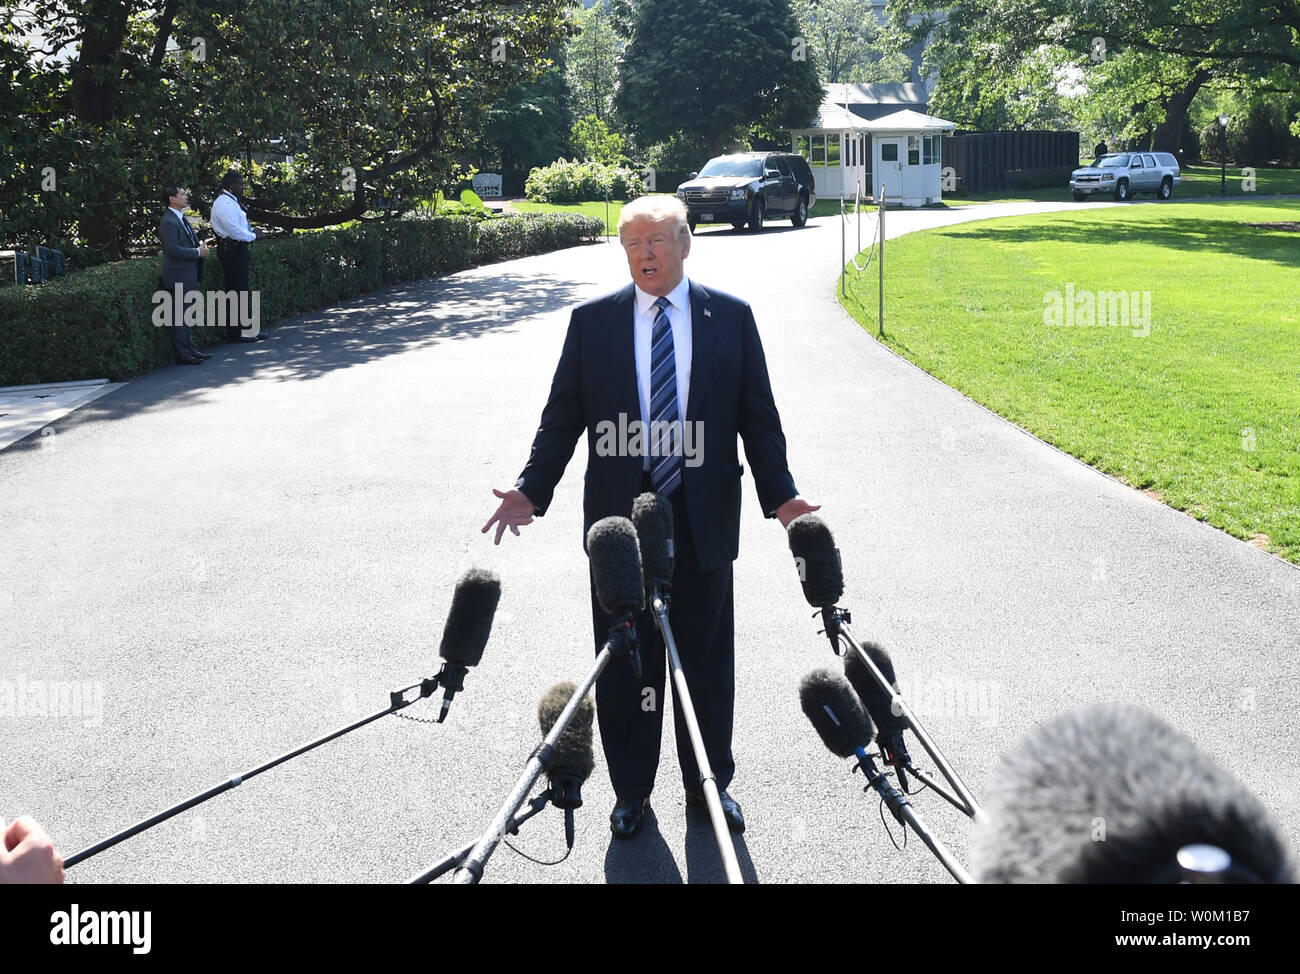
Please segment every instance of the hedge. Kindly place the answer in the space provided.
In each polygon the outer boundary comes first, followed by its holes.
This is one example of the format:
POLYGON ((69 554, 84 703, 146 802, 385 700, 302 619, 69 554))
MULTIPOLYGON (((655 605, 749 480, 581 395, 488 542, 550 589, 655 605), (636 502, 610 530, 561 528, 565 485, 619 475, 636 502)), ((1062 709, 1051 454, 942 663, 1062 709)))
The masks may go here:
MULTIPOLYGON (((260 323, 263 328, 282 319, 401 282, 447 273, 472 266, 545 252, 600 239, 604 222, 572 214, 548 213, 506 217, 480 222, 464 217, 409 218, 285 236, 255 244, 250 251, 250 275, 253 288, 260 292, 260 323)), ((95 266, 37 286, 0 289, 0 386, 107 377, 115 382, 172 360, 172 351, 164 329, 153 326, 154 294, 161 284, 161 256, 95 266)), ((204 288, 222 289, 222 269, 214 251, 205 261, 204 288)), ((220 344, 221 337, 216 328, 195 328, 195 342, 200 345, 220 344)))

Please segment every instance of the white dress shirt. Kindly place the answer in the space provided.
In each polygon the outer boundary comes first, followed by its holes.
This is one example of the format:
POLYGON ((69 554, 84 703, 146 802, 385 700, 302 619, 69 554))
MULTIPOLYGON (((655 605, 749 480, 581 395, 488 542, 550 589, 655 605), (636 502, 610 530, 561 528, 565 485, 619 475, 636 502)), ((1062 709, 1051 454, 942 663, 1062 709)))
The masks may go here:
POLYGON ((186 230, 188 239, 197 240, 197 235, 193 230, 185 216, 183 210, 181 210, 169 205, 168 209, 174 213, 180 221, 186 230))
MULTIPOLYGON (((666 310, 672 330, 677 381, 678 407, 678 419, 684 422, 689 395, 692 358, 692 320, 689 296, 689 281, 684 274, 681 282, 666 296, 670 303, 666 310)), ((659 299, 634 284, 635 292, 634 322, 635 326, 634 344, 642 420, 646 423, 651 422, 650 406, 651 380, 651 359, 653 328, 658 311, 654 303, 659 299)), ((650 470, 651 457, 647 454, 643 459, 643 470, 650 470)))
POLYGON ((234 195, 228 191, 224 191, 213 203, 210 214, 210 225, 218 237, 232 239, 236 241, 250 242, 256 239, 256 234, 251 230, 245 214, 234 195))

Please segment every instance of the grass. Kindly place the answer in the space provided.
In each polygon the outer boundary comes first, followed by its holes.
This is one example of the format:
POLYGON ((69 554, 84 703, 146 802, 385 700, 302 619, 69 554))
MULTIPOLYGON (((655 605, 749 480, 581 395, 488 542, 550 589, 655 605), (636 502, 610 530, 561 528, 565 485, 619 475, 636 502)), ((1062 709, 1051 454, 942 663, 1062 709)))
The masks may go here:
MULTIPOLYGON (((1296 563, 1300 560, 1300 233, 1250 227, 1250 223, 1300 222, 1300 201, 1253 200, 1068 212, 981 222, 911 234, 887 245, 885 343, 921 368, 1052 444, 1174 507, 1296 563), (1051 327, 1045 322, 1053 291, 1063 297, 1070 283, 1076 292, 1148 291, 1151 329, 1144 338, 1137 327, 1051 327)), ((850 271, 846 308, 872 335, 876 333, 877 289, 875 269, 863 276, 850 271)))
POLYGON ((541 212, 556 212, 577 213, 584 216, 606 220, 606 235, 616 235, 621 210, 626 201, 622 200, 609 200, 607 216, 606 201, 591 201, 574 204, 557 204, 541 203, 521 200, 511 204, 522 213, 541 212))
MULTIPOLYGON (((1241 167, 1229 166, 1227 170, 1227 195, 1245 198, 1281 194, 1300 194, 1300 169, 1284 169, 1257 167, 1255 171, 1255 189, 1246 191, 1241 167)), ((993 202, 1018 202, 1031 201, 1064 202, 1073 200, 1068 184, 1057 187, 1026 189, 964 195, 945 194, 943 201, 948 206, 959 206, 993 202)), ((1188 166, 1182 169, 1180 186, 1175 189, 1175 197, 1219 196, 1220 192, 1220 168, 1211 166, 1188 166)), ((1087 165, 1092 160, 1087 160, 1080 165, 1087 165)), ((1110 196, 1098 196, 1100 200, 1110 196)))

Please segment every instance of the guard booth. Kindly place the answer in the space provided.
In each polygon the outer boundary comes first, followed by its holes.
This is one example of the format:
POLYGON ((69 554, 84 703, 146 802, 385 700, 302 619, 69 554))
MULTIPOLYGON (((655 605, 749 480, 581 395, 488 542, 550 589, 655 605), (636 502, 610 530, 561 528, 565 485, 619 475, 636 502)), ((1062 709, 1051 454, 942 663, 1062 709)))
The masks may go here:
POLYGON ((941 200, 943 160, 942 138, 955 132, 956 124, 912 109, 902 109, 874 119, 862 118, 844 106, 824 102, 812 126, 804 129, 791 129, 791 150, 806 157, 813 172, 818 198, 854 197, 877 198, 882 188, 888 204, 917 207, 941 200))
POLYGON ((923 206, 940 201, 942 196, 943 136, 952 134, 956 127, 955 123, 910 110, 902 110, 864 123, 871 137, 872 196, 877 197, 883 191, 887 203, 911 207, 923 206))
POLYGON ((872 193, 870 144, 868 122, 840 105, 827 102, 822 105, 818 116, 810 127, 803 129, 791 129, 791 151, 802 156, 808 161, 814 177, 816 195, 823 199, 838 198, 841 194, 850 199, 856 194, 866 197, 872 193))

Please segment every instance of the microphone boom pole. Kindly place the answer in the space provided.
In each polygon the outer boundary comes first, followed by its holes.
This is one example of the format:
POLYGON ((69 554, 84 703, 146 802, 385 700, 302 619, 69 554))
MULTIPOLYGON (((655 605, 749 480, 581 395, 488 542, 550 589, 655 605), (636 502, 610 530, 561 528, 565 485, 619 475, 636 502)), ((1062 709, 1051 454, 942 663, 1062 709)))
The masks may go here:
MULTIPOLYGON (((834 619, 834 631, 837 636, 842 636, 866 667, 878 685, 892 696, 891 708, 903 719, 954 791, 962 804, 964 813, 978 821, 982 816, 982 810, 976 798, 947 760, 901 695, 896 693, 875 663, 848 627, 848 613, 834 607, 828 607, 830 612, 824 611, 824 618, 834 619)), ((832 629, 828 628, 827 635, 831 635, 832 629)))
MULTIPOLYGON (((799 570, 801 583, 807 602, 819 610, 827 637, 838 656, 841 637, 855 653, 872 679, 889 699, 890 714, 900 717, 915 735, 958 797, 963 812, 978 822, 985 818, 977 800, 952 767, 909 707, 849 628, 851 613, 837 605, 844 592, 843 571, 839 553, 829 530, 821 519, 812 514, 806 514, 792 520, 787 528, 789 544, 799 570)), ((901 763, 896 768, 907 767, 901 763)))
MULTIPOLYGON (((548 770, 554 757, 556 743, 609 662, 614 652, 611 642, 607 642, 598 655, 594 664, 570 698, 541 745, 533 752, 523 772, 486 831, 482 834, 458 868, 453 878, 456 884, 476 884, 481 880, 486 863, 506 834, 511 832, 516 813, 524 803, 539 777, 548 770)), ((417 876, 412 882, 420 881, 417 876)))
POLYGON ((244 782, 289 760, 358 729, 383 717, 403 709, 431 695, 440 684, 439 677, 435 676, 401 690, 390 692, 390 706, 333 732, 326 734, 254 768, 232 777, 213 787, 133 825, 65 859, 64 868, 69 868, 169 819, 240 785, 244 782), (404 696, 408 691, 419 688, 419 695, 408 700, 404 696))
POLYGON ((668 616, 668 610, 663 595, 656 590, 652 602, 654 616, 666 646, 673 679, 700 776, 700 783, 727 878, 729 884, 743 884, 744 880, 739 865, 730 831, 723 812, 715 777, 709 764, 687 682, 676 647, 668 616))
POLYGON ((940 840, 933 837, 913 809, 906 796, 897 790, 882 771, 876 768, 873 757, 861 746, 856 746, 855 751, 858 761, 857 767, 861 768, 868 782, 868 787, 874 788, 886 804, 897 821, 904 826, 909 826, 959 884, 971 884, 973 880, 970 874, 940 840))
POLYGON ((707 756, 689 688, 672 631, 668 613, 669 590, 674 573, 675 537, 672 508, 666 497, 654 492, 646 492, 637 497, 633 506, 632 518, 637 534, 647 598, 667 651, 674 685, 700 777, 700 785, 729 884, 744 884, 733 841, 722 809, 718 786, 707 756))
POLYGON ((479 663, 490 635, 492 621, 500 595, 500 581, 493 572, 471 568, 458 580, 445 626, 439 653, 444 662, 438 673, 415 684, 390 693, 390 705, 384 709, 309 742, 179 803, 71 856, 64 861, 64 869, 69 868, 125 840, 238 786, 244 782, 291 759, 428 697, 440 686, 445 690, 438 722, 442 724, 455 693, 462 690, 467 669, 479 663), (406 693, 419 689, 418 696, 406 700, 406 693))

